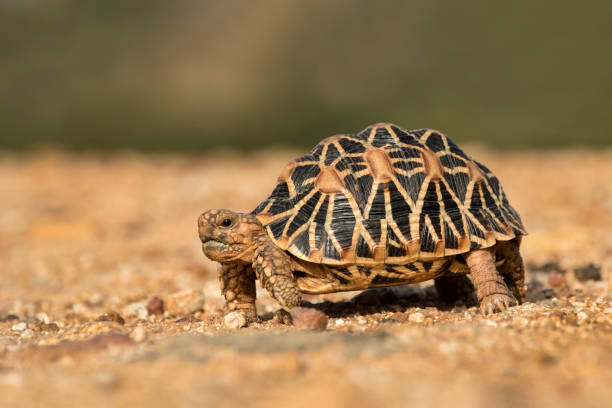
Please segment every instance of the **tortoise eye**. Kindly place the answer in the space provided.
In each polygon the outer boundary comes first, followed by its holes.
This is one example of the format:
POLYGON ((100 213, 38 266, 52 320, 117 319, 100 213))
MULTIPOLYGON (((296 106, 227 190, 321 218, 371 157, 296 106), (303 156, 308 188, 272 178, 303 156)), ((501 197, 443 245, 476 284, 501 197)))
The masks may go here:
POLYGON ((221 225, 224 227, 229 227, 233 224, 233 220, 229 218, 225 218, 221 221, 221 225))

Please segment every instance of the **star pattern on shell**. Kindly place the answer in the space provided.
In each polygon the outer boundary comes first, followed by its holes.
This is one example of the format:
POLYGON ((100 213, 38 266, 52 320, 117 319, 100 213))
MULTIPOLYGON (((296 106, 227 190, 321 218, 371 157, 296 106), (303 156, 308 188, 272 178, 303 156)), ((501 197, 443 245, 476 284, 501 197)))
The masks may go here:
POLYGON ((253 212, 266 227, 276 245, 303 260, 332 265, 404 265, 415 261, 440 258, 492 246, 498 241, 510 240, 526 233, 518 213, 512 208, 496 176, 486 167, 464 153, 448 136, 432 129, 406 130, 390 123, 381 123, 368 127, 357 134, 337 135, 323 140, 307 154, 289 163, 281 174, 273 191, 253 212))

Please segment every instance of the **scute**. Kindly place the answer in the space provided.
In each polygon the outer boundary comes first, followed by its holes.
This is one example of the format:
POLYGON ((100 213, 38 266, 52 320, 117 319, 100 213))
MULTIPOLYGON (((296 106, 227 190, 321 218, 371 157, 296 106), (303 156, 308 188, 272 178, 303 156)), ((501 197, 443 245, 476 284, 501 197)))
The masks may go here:
POLYGON ((275 190, 253 212, 268 229, 270 237, 279 247, 306 261, 335 265, 405 265, 418 260, 428 261, 494 245, 496 241, 510 240, 526 233, 518 214, 510 205, 498 180, 487 167, 470 158, 447 136, 431 129, 405 130, 393 124, 379 123, 355 134, 333 136, 323 140, 312 151, 290 163, 281 174, 275 190))

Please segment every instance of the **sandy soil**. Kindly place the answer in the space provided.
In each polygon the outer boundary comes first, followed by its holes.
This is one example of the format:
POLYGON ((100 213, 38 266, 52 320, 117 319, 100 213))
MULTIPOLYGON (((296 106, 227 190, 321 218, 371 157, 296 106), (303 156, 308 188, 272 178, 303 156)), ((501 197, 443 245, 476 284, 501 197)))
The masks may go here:
POLYGON ((554 406, 601 407, 612 398, 612 151, 572 151, 499 153, 467 148, 497 174, 530 233, 521 250, 528 265, 529 302, 493 317, 480 315, 475 307, 440 302, 431 284, 368 292, 364 295, 349 293, 307 297, 308 301, 330 318, 326 331, 302 331, 279 324, 273 316, 277 305, 262 291, 257 303, 262 322, 240 330, 225 329, 220 311, 222 303, 214 264, 202 256, 195 223, 200 212, 214 206, 248 211, 269 193, 281 168, 296 154, 289 152, 262 152, 249 156, 221 152, 203 156, 117 154, 76 156, 52 151, 26 155, 0 154, 0 407, 195 406, 371 406, 554 406))

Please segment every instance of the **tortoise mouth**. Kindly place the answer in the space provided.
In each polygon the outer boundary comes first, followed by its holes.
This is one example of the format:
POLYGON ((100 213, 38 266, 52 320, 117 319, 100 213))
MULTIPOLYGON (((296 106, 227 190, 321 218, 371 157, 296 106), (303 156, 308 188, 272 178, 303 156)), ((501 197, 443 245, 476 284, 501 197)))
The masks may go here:
POLYGON ((204 252, 218 252, 230 250, 232 249, 232 246, 213 237, 207 237, 202 240, 202 245, 204 252))

